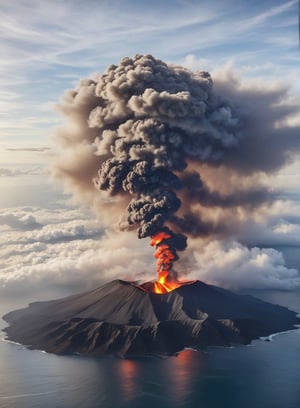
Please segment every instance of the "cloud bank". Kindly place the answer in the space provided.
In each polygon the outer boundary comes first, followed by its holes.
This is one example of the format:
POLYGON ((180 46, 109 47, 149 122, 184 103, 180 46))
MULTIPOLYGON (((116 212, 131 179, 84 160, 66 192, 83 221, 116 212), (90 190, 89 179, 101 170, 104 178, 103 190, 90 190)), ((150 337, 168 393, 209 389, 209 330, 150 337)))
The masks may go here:
MULTIPOLYGON (((152 248, 143 240, 138 240, 134 231, 116 233, 103 228, 101 221, 95 222, 90 213, 65 205, 58 208, 48 210, 36 207, 13 208, 0 210, 0 293, 12 295, 29 291, 63 288, 69 291, 80 291, 91 289, 113 279, 123 279, 144 281, 155 279, 155 262, 152 248)), ((294 245, 299 252, 299 223, 285 222, 285 215, 299 214, 299 204, 285 202, 285 213, 282 212, 283 203, 279 203, 271 209, 268 221, 264 225, 258 224, 261 230, 259 247, 253 243, 252 248, 233 240, 223 240, 189 239, 189 244, 175 268, 182 278, 193 279, 201 279, 206 282, 233 289, 259 288, 288 290, 300 287, 299 273, 293 268, 287 266, 281 251, 266 247, 271 244, 294 245)))
POLYGON ((287 268, 282 253, 272 248, 262 248, 254 247, 250 249, 234 241, 211 241, 201 249, 196 248, 193 254, 195 261, 195 265, 191 272, 191 276, 194 276, 208 283, 227 288, 234 289, 253 289, 268 289, 291 290, 300 287, 300 277, 298 271, 293 268, 287 268))

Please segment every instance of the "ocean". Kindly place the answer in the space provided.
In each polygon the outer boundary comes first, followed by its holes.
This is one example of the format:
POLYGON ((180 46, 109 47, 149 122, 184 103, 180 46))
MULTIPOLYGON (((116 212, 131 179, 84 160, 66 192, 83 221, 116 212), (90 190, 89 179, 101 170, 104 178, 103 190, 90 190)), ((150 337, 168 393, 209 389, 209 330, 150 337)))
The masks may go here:
MULTIPOLYGON (((143 408, 177 408, 300 408, 300 329, 272 336, 268 341, 262 340, 254 341, 251 345, 228 348, 212 348, 203 351, 185 350, 176 356, 160 358, 150 357, 123 359, 112 357, 57 356, 38 351, 31 351, 20 345, 0 340, 0 408, 143 408)), ((263 299, 287 306, 300 313, 300 292, 258 291, 253 294, 263 299)), ((7 301, 1 301, 0 315, 15 308, 7 301)), ((2 319, 1 328, 5 327, 6 323, 2 319)))

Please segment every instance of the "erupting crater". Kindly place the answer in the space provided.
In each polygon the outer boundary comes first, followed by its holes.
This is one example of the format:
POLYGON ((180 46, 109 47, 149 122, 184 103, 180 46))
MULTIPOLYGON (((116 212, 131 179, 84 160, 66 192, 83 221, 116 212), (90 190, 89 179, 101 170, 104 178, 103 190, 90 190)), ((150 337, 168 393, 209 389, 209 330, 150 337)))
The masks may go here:
POLYGON ((192 284, 196 282, 195 280, 189 281, 182 281, 175 279, 171 279, 167 277, 165 278, 159 278, 159 280, 155 282, 146 282, 142 284, 136 286, 146 292, 151 292, 157 294, 165 294, 183 286, 192 284))
POLYGON ((171 270, 174 261, 178 260, 176 249, 169 244, 172 240, 174 235, 171 231, 164 228, 164 229, 151 237, 151 246, 156 246, 156 251, 154 256, 157 260, 157 282, 147 282, 139 286, 143 290, 147 292, 152 292, 158 294, 164 294, 172 291, 184 285, 188 285, 193 283, 196 281, 179 281, 176 277, 172 276, 171 270))

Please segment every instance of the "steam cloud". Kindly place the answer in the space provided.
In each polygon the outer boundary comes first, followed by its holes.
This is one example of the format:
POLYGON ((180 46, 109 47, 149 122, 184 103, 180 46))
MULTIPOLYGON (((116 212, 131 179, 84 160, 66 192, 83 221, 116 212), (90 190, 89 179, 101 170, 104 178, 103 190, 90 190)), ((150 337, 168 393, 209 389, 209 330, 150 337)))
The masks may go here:
POLYGON ((224 235, 232 233, 251 211, 267 204, 275 195, 259 182, 262 175, 274 172, 292 160, 295 153, 300 152, 299 127, 287 126, 287 118, 298 111, 297 105, 284 103, 288 91, 283 87, 263 87, 251 88, 243 87, 232 77, 216 79, 214 86, 209 72, 199 71, 194 73, 180 66, 167 64, 149 55, 138 55, 132 58, 124 58, 119 65, 111 65, 104 74, 94 79, 82 80, 77 89, 67 91, 57 108, 69 119, 69 125, 57 132, 56 139, 61 149, 54 168, 54 176, 66 181, 69 188, 80 200, 84 200, 106 219, 106 223, 116 222, 121 212, 123 216, 118 225, 121 230, 137 229, 139 238, 150 237, 162 230, 171 235, 170 244, 174 252, 185 249, 186 243, 185 234, 194 237, 224 235))

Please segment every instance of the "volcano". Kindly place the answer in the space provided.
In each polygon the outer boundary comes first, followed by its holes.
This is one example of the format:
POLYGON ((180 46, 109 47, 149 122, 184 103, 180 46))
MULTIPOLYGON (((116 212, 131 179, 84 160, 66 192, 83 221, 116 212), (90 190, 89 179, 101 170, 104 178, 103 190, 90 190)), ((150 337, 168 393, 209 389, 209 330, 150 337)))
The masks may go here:
POLYGON ((140 287, 131 282, 114 280, 94 290, 87 292, 56 300, 31 303, 27 308, 10 312, 2 318, 11 325, 4 329, 8 339, 28 346, 33 349, 38 349, 57 354, 74 353, 93 355, 110 354, 120 355, 173 354, 186 347, 227 346, 234 344, 246 344, 260 337, 295 328, 300 322, 295 313, 283 307, 267 303, 248 295, 238 295, 227 290, 198 281, 183 286, 164 294, 157 294, 147 290, 147 283, 140 287))

